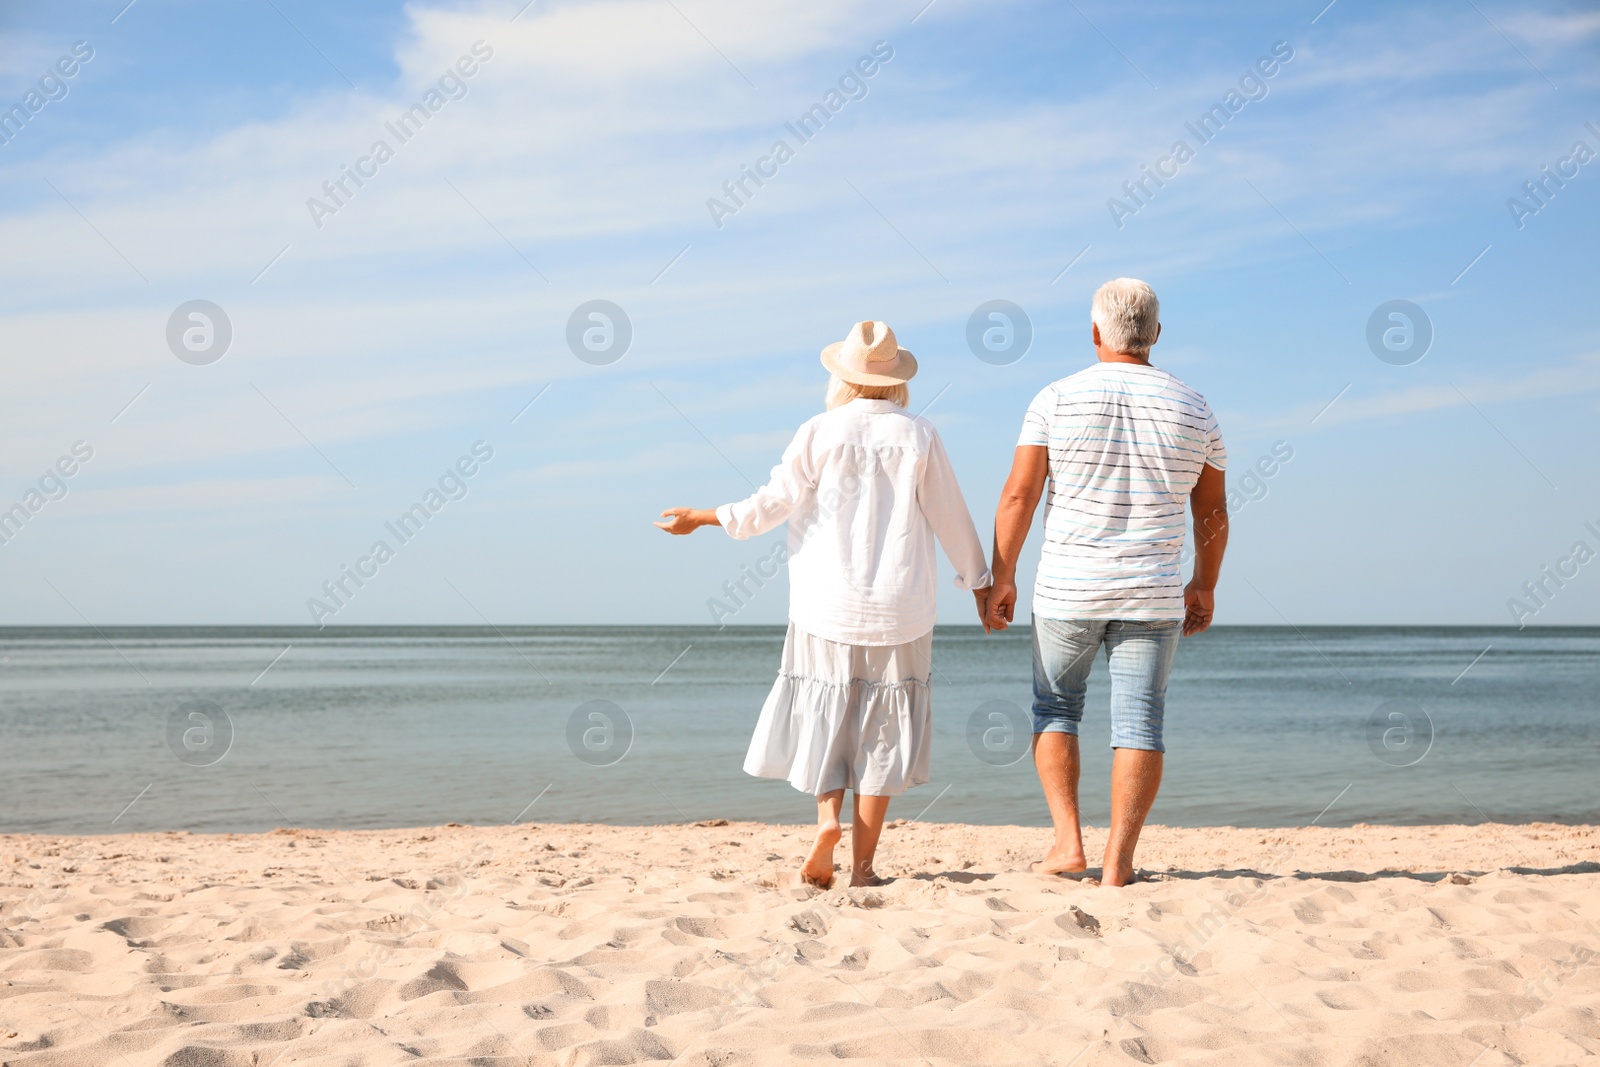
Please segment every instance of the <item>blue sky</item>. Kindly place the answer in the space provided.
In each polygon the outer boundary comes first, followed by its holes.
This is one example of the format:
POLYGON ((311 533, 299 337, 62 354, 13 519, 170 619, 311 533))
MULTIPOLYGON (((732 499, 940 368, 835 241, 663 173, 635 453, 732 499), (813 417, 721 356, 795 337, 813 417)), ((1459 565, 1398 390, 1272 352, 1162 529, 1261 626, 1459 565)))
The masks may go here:
MULTIPOLYGON (((662 506, 710 506, 749 493, 822 397, 817 351, 862 317, 887 320, 922 362, 912 401, 941 427, 984 539, 1024 409, 1038 388, 1090 361, 1088 297, 1107 277, 1144 277, 1162 297, 1165 331, 1154 358, 1207 395, 1223 423, 1236 483, 1280 441, 1294 452, 1240 506, 1218 601, 1219 623, 1503 623, 1520 596, 1540 623, 1600 623, 1600 562, 1584 564, 1539 607, 1522 590, 1585 543, 1600 551, 1600 329, 1593 321, 1600 162, 1568 163, 1578 141, 1600 153, 1600 14, 1584 4, 1483 2, 1184 5, 1093 2, 710 3, 705 0, 425 4, 146 0, 28 5, 0 2, 0 108, 28 110, 0 149, 0 342, 0 507, 28 511, 0 549, 0 624, 309 623, 308 601, 383 538, 394 550, 333 623, 698 623, 725 582, 770 550, 711 532, 671 540, 648 524, 662 506), (1032 347, 1008 366, 978 360, 965 341, 972 310, 996 298, 1020 305, 1033 325, 1032 347), (634 336, 622 359, 595 366, 568 349, 568 317, 596 298, 624 308, 634 336), (1419 305, 1434 335, 1423 359, 1397 366, 1368 349, 1368 318, 1391 299, 1419 305), (167 320, 192 299, 221 306, 233 330, 225 356, 201 366, 175 358, 167 320), (878 45, 893 53, 806 144, 785 130, 878 45), (386 530, 481 441, 493 450, 412 539, 386 530), (795 154, 718 228, 706 203, 782 137, 795 154), (1187 129, 1278 48, 1281 60, 1206 144, 1187 129), (481 43, 414 136, 402 143, 385 129, 481 43), (1122 191, 1182 140, 1194 153, 1141 205, 1122 191), (333 204, 322 186, 358 164, 371 176, 333 204), (1535 204, 1523 190, 1547 166, 1570 175, 1535 204), (68 78, 48 79, 79 41, 93 52, 68 78), (359 164, 382 138, 394 157, 359 164), (1513 196, 1539 211, 1514 218, 1513 196)), ((735 621, 781 622, 787 594, 764 588, 735 621)), ((941 620, 968 622, 971 602, 944 570, 941 620)))

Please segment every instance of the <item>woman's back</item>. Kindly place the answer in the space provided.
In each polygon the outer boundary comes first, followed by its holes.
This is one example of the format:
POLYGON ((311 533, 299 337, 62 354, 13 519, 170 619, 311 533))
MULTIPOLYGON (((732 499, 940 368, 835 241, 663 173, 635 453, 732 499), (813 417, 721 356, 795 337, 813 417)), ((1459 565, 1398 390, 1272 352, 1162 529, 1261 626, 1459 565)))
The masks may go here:
POLYGON ((936 604, 936 537, 957 569, 956 586, 973 590, 980 618, 984 617, 990 579, 985 556, 936 429, 905 409, 917 362, 882 321, 858 321, 846 339, 823 348, 819 359, 830 372, 826 412, 801 425, 766 485, 744 500, 709 510, 669 508, 656 525, 674 535, 717 524, 739 540, 789 524, 782 558, 790 568, 790 620, 776 682, 763 704, 744 764, 747 774, 783 780, 817 799, 818 834, 799 872, 802 881, 824 888, 832 884, 844 792, 854 790, 851 886, 882 884, 871 865, 891 796, 929 781, 931 750, 930 672, 936 604))
POLYGON ((936 537, 958 568, 957 587, 968 588, 988 575, 984 554, 934 425, 886 400, 857 399, 811 419, 800 428, 766 486, 747 500, 718 508, 718 517, 730 535, 743 539, 789 521, 790 619, 803 629, 834 641, 873 645, 898 644, 931 631, 936 613, 936 537))

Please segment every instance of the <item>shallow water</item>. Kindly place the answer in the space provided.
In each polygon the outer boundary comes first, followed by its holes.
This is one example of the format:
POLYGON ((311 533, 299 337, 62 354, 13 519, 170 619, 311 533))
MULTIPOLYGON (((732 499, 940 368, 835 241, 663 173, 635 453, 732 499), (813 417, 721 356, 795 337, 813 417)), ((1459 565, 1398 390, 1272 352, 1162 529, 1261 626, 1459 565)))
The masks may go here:
MULTIPOLYGON (((783 783, 749 779, 740 768, 745 745, 779 657, 781 628, 328 628, 0 629, 0 829, 84 834, 165 829, 252 831, 287 825, 351 828, 510 821, 648 823, 723 818, 794 822, 813 818, 812 802, 783 783)), ((1182 642, 1167 705, 1167 776, 1151 820, 1179 826, 1524 821, 1600 822, 1600 628, 1228 628, 1182 642)), ((897 799, 891 814, 942 822, 1048 824, 1026 751, 1026 728, 1007 734, 1030 700, 1029 631, 990 636, 954 626, 935 632, 933 782, 897 799)), ((1084 724, 1083 810, 1090 823, 1106 819, 1109 760, 1104 659, 1097 665, 1084 724)))

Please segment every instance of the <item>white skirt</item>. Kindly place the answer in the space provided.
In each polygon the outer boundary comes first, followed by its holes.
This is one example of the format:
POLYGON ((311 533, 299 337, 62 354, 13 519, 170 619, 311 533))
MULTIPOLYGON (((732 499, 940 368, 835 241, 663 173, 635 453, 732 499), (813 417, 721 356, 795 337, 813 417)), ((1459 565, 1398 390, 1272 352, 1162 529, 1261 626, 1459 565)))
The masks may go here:
POLYGON ((873 646, 843 644, 814 636, 789 624, 779 675, 764 704, 743 767, 748 775, 785 780, 802 792, 815 796, 845 787, 863 795, 892 796, 929 781, 931 709, 929 685, 932 633, 899 645, 873 646))

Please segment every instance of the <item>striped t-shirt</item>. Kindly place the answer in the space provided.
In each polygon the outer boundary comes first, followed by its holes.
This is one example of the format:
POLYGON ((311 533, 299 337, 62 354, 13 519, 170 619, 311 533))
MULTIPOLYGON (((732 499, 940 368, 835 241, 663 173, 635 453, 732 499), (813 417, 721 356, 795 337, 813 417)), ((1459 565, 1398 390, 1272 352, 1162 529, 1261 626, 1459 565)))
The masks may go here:
POLYGON ((1217 421, 1205 399, 1169 372, 1145 365, 1101 362, 1047 386, 1029 405, 1018 446, 1048 446, 1050 472, 1045 514, 1045 539, 1035 587, 1033 613, 1055 620, 1098 618, 1167 620, 1184 618, 1181 554, 1186 534, 1186 503, 1204 465, 1225 470, 1226 455, 1217 421))

